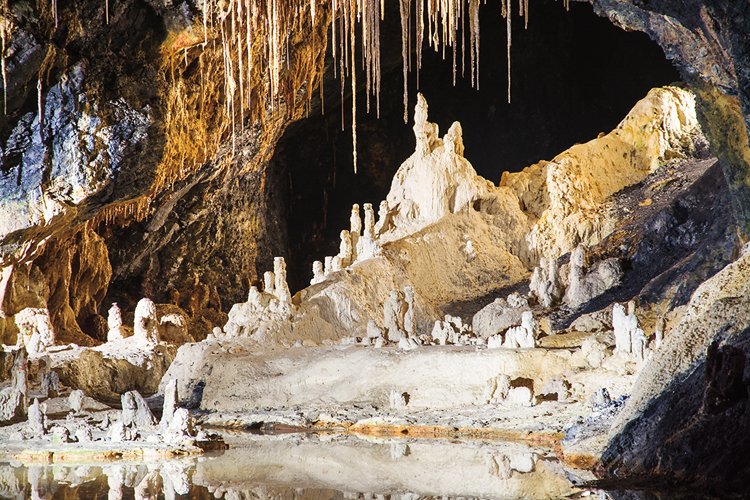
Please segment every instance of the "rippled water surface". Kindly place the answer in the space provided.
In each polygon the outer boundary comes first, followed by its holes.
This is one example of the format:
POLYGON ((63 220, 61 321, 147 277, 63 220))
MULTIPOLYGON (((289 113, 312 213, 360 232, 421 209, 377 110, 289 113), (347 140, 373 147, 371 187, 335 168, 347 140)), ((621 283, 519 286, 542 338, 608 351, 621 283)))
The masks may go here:
POLYGON ((565 470, 549 451, 514 443, 480 442, 454 442, 442 440, 365 439, 346 436, 321 436, 299 435, 267 436, 243 435, 230 437, 232 448, 224 452, 201 457, 143 463, 40 465, 0 464, 0 498, 118 499, 123 498, 215 498, 236 499, 259 498, 309 498, 313 499, 356 498, 390 498, 409 499, 442 497, 485 498, 557 498, 590 494, 574 486, 575 474, 565 470))

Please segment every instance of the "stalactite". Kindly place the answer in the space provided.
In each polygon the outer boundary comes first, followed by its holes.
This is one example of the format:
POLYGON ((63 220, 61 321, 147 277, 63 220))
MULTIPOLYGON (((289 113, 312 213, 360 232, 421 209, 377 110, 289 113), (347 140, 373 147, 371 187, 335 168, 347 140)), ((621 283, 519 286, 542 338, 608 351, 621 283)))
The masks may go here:
POLYGON ((404 123, 408 123, 409 110, 408 109, 409 102, 408 95, 408 72, 409 68, 408 61, 410 49, 409 44, 409 35, 410 19, 409 15, 411 11, 411 0, 400 0, 401 31, 402 51, 403 75, 403 95, 404 113, 403 117, 404 123))
POLYGON ((510 105, 511 101, 511 56, 512 34, 512 17, 510 5, 511 0, 507 0, 508 2, 508 6, 506 12, 506 21, 507 41, 506 45, 507 59, 507 69, 508 89, 507 87, 508 102, 510 105))

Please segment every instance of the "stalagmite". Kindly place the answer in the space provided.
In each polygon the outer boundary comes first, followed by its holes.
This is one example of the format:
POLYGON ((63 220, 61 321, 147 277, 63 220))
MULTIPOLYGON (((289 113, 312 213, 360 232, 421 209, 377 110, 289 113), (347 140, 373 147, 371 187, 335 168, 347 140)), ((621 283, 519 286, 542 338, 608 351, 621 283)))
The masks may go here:
POLYGON ((33 403, 28 410, 28 427, 31 434, 36 437, 40 437, 46 434, 47 430, 46 404, 40 404, 38 399, 34 399, 33 403))
POLYGON ((84 393, 81 389, 77 389, 72 391, 68 397, 68 403, 72 412, 75 414, 80 414, 83 409, 84 399, 84 393))
POLYGON ((20 331, 19 340, 25 347, 29 354, 35 355, 44 353, 50 347, 55 343, 56 335, 50 319, 48 310, 41 308, 25 308, 16 314, 14 318, 16 325, 20 331))
POLYGON ((173 379, 168 382, 164 391, 164 397, 162 413, 160 424, 161 429, 169 427, 174 415, 176 408, 178 399, 177 388, 177 379, 173 379))
POLYGON ((331 256, 326 256, 324 259, 324 276, 328 276, 332 271, 333 263, 333 257, 331 256))
POLYGON ((124 426, 137 429, 150 427, 156 424, 156 420, 149 408, 145 400, 138 391, 130 391, 125 393, 121 397, 121 403, 122 407, 121 420, 124 426))
POLYGON ((266 271, 263 276, 264 276, 264 289, 263 287, 264 292, 271 295, 275 295, 274 285, 275 281, 275 277, 273 271, 266 271))
POLYGON ((134 316, 134 330, 133 341, 144 344, 155 344, 159 342, 158 322, 155 303, 150 299, 144 297, 136 305, 134 316))
POLYGON ((394 342, 399 341, 405 333, 403 330, 403 302, 400 293, 396 290, 392 290, 388 298, 384 304, 384 311, 383 322, 387 335, 387 340, 394 342))
POLYGON ((379 236, 388 231, 391 227, 391 217, 387 200, 384 200, 380 202, 378 213, 378 220, 375 226, 375 234, 379 236))
POLYGON ((353 252, 352 237, 350 232, 346 230, 342 230, 340 233, 340 239, 339 252, 338 256, 341 258, 341 262, 343 267, 347 267, 353 263, 353 252))
POLYGON ((286 270, 286 264, 283 257, 274 257, 274 271, 275 281, 274 286, 275 294, 279 301, 283 303, 291 303, 291 294, 287 283, 286 270))
POLYGON ((311 285, 314 285, 323 281, 325 278, 323 263, 321 261, 315 260, 312 265, 313 277, 310 282, 311 285))
POLYGON ((415 295, 413 287, 406 285, 403 290, 406 306, 406 311, 404 317, 404 331, 411 337, 416 335, 415 306, 415 295))
POLYGON ((117 303, 113 303, 108 312, 108 321, 107 319, 108 326, 107 341, 112 341, 121 339, 125 337, 124 333, 122 315, 121 311, 117 303))

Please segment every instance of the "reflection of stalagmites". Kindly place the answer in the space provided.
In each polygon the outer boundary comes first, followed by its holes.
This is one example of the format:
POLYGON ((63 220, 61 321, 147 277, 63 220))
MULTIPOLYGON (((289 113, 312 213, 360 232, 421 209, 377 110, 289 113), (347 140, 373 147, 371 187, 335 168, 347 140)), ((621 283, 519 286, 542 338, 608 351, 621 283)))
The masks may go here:
POLYGON ((404 315, 404 322, 403 324, 405 332, 410 336, 415 336, 416 332, 415 313, 415 296, 413 287, 406 285, 403 290, 406 307, 406 311, 404 315))
POLYGON ((551 307, 557 303, 560 299, 561 294, 559 284, 557 261, 556 259, 549 259, 541 258, 539 266, 534 268, 530 282, 530 289, 532 293, 537 299, 540 304, 547 308, 551 307))
POLYGON ((273 271, 266 271, 263 276, 264 281, 264 285, 263 289, 265 293, 271 295, 275 295, 274 285, 275 281, 275 277, 273 271))
POLYGON ((536 346, 535 332, 536 326, 533 315, 530 311, 526 311, 522 315, 521 325, 517 327, 511 328, 506 332, 505 337, 504 347, 509 348, 532 348, 536 346))
POLYGON ((168 427, 173 417, 176 407, 178 398, 177 395, 177 380, 172 378, 166 385, 164 392, 164 396, 162 416, 160 422, 160 426, 164 428, 168 427))
POLYGON ((14 318, 20 333, 18 338, 20 343, 24 345, 29 354, 35 355, 42 353, 54 344, 55 340, 55 332, 51 323, 48 310, 40 308, 25 308, 17 313, 14 318))
POLYGON ((165 462, 161 468, 160 473, 164 482, 164 494, 165 500, 172 498, 176 498, 174 494, 184 496, 188 495, 190 491, 190 479, 188 475, 187 467, 175 462, 165 462))
POLYGON ((47 430, 46 404, 40 404, 38 399, 35 398, 34 401, 28 410, 28 428, 31 434, 36 437, 40 437, 46 434, 47 430))
POLYGON ((274 257, 274 269, 275 283, 274 281, 275 294, 279 301, 283 303, 291 303, 291 294, 287 283, 286 264, 283 257, 274 257))
MULTIPOLYGON (((411 450, 408 444, 404 443, 396 442, 392 442, 390 445, 390 456, 392 460, 396 460, 411 454, 411 450)), ((406 500, 403 495, 401 500, 406 500)), ((359 498, 358 494, 355 498, 359 498)))
POLYGON ((159 342, 158 325, 156 307, 153 301, 147 298, 143 298, 136 305, 134 316, 134 332, 133 339, 137 342, 147 344, 155 344, 159 342))
POLYGON ((104 471, 107 477, 108 493, 108 500, 122 500, 123 496, 123 488, 125 481, 125 471, 123 466, 119 465, 112 465, 105 468, 104 471))
POLYGON ((403 302, 398 291, 396 290, 392 290, 384 305, 384 326, 386 330, 389 341, 396 342, 400 340, 404 333, 403 330, 403 302))
POLYGON ((391 215, 389 209, 388 203, 386 200, 382 200, 379 206, 378 215, 378 220, 375 225, 374 229, 376 236, 382 235, 390 229, 392 225, 391 219, 391 215))
POLYGON ((120 307, 117 303, 113 303, 108 312, 108 320, 107 318, 108 326, 107 341, 112 341, 121 339, 125 337, 124 333, 122 316, 120 307))
POLYGON ((313 273, 313 277, 310 282, 311 286, 322 282, 325 279, 323 263, 317 260, 313 262, 312 269, 313 273))
MULTIPOLYGON (((634 311, 628 314, 625 313, 625 308, 620 304, 614 304, 612 314, 612 323, 614 331, 615 341, 615 352, 622 353, 632 353, 633 345, 633 337, 639 329, 637 317, 635 316, 634 311)), ((631 308, 629 304, 629 309, 634 309, 634 304, 631 308)))
POLYGON ((159 498, 162 488, 162 482, 158 470, 152 470, 146 474, 140 482, 135 488, 134 495, 135 500, 147 500, 159 498))
POLYGON ((353 263, 353 251, 352 238, 351 233, 347 230, 342 230, 340 233, 340 240, 339 253, 338 255, 341 259, 341 263, 343 267, 347 267, 353 263))
POLYGON ((72 412, 75 414, 80 414, 83 409, 84 397, 84 392, 79 389, 72 390, 68 398, 68 403, 72 412))
POLYGON ((121 397, 122 410, 121 419, 125 427, 133 427, 138 428, 149 427, 155 425, 156 421, 145 400, 138 391, 131 391, 124 393, 121 397))
POLYGON ((392 389, 389 394, 389 400, 391 408, 403 408, 407 406, 408 402, 409 395, 405 392, 401 392, 392 389))

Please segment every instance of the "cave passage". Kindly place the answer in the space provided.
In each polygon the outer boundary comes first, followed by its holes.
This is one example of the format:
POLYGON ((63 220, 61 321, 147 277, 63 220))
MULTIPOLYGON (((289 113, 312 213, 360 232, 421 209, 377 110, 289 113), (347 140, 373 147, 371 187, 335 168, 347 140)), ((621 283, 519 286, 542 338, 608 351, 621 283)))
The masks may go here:
MULTIPOLYGON (((666 59, 661 49, 643 33, 623 31, 594 13, 590 4, 574 2, 568 12, 556 0, 533 1, 527 30, 520 21, 513 24, 512 71, 512 104, 507 104, 506 30, 499 13, 498 0, 481 5, 480 91, 471 87, 468 53, 465 79, 459 74, 454 87, 450 49, 444 59, 430 48, 424 47, 419 91, 424 94, 430 106, 430 120, 439 123, 441 136, 454 120, 462 123, 467 158, 481 175, 497 184, 503 171, 517 171, 542 159, 550 159, 576 143, 585 142, 613 129, 639 99, 654 87, 679 81, 679 75, 666 59)), ((358 152, 359 174, 353 174, 350 113, 351 94, 341 101, 339 82, 333 76, 330 58, 326 74, 325 115, 315 108, 309 116, 287 129, 269 166, 271 174, 280 178, 287 213, 278 216, 286 220, 289 238, 287 259, 289 284, 293 292, 309 285, 311 262, 338 253, 339 231, 347 227, 352 203, 371 202, 376 207, 389 191, 391 178, 403 161, 415 151, 411 117, 416 99, 416 73, 410 72, 409 123, 403 123, 403 87, 400 44, 400 23, 397 11, 388 11, 382 27, 382 85, 380 117, 376 119, 373 100, 371 113, 366 115, 364 87, 358 94, 358 152), (341 128, 342 105, 347 127, 341 128)))

